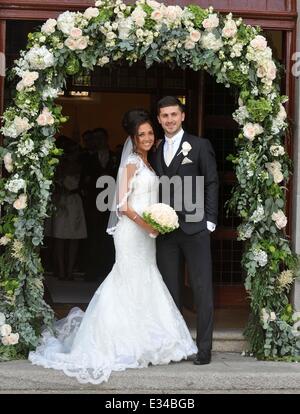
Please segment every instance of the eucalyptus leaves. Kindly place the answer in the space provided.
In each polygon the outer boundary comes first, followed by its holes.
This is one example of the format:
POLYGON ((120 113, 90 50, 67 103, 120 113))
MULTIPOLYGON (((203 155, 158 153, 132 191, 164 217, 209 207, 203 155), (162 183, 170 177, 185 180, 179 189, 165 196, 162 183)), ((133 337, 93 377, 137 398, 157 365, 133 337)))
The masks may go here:
POLYGON ((92 70, 97 65, 130 64, 142 60, 148 68, 155 63, 207 71, 227 87, 234 86, 239 90, 239 105, 233 116, 240 127, 240 133, 236 139, 238 155, 230 157, 235 166, 237 181, 229 206, 236 211, 242 222, 238 229, 239 239, 245 241, 243 264, 246 271, 246 287, 251 298, 252 316, 246 331, 252 352, 261 357, 299 357, 300 348, 298 338, 293 327, 299 318, 288 302, 288 293, 295 278, 296 259, 283 232, 288 222, 284 212, 285 200, 285 184, 289 177, 291 164, 284 148, 284 132, 287 127, 286 112, 284 107, 287 97, 280 95, 278 68, 272 57, 272 51, 258 28, 245 25, 241 19, 233 19, 232 15, 221 16, 211 8, 205 10, 195 5, 182 8, 178 6, 167 6, 152 0, 138 0, 135 5, 126 5, 120 0, 100 0, 84 12, 64 12, 56 19, 49 19, 40 30, 30 34, 27 51, 22 51, 11 74, 17 79, 15 98, 12 105, 4 112, 2 133, 5 137, 4 147, 0 149, 0 155, 7 173, 0 181, 0 199, 4 214, 1 220, 0 237, 3 253, 0 259, 1 278, 0 287, 0 310, 19 337, 19 343, 6 348, 6 357, 16 357, 15 346, 23 353, 37 344, 42 323, 51 324, 53 313, 43 300, 43 271, 39 256, 39 249, 43 242, 43 223, 48 214, 53 176, 60 152, 55 146, 54 136, 62 122, 67 122, 60 109, 54 102, 64 85, 66 77, 84 70, 92 70))

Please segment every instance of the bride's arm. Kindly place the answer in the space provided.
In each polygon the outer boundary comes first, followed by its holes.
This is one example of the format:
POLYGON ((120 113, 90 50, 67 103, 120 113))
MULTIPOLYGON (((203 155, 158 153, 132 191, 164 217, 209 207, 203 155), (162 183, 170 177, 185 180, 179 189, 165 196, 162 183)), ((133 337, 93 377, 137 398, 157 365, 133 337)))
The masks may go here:
POLYGON ((128 195, 130 191, 130 187, 131 181, 134 176, 137 169, 136 164, 128 164, 124 172, 119 190, 119 200, 122 200, 119 210, 122 214, 127 216, 128 218, 132 220, 142 228, 154 236, 156 236, 159 234, 154 228, 144 221, 142 217, 134 210, 130 206, 128 202, 128 195))

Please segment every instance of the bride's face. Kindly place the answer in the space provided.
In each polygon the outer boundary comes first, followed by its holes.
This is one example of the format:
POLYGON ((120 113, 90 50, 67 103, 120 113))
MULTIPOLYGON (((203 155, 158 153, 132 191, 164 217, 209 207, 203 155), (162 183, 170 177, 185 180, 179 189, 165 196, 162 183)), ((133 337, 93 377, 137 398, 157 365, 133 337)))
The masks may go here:
POLYGON ((136 139, 135 137, 136 147, 137 151, 142 151, 142 152, 146 151, 148 152, 150 150, 154 143, 155 139, 154 132, 152 127, 149 123, 145 123, 141 125, 140 125, 137 132, 136 139))

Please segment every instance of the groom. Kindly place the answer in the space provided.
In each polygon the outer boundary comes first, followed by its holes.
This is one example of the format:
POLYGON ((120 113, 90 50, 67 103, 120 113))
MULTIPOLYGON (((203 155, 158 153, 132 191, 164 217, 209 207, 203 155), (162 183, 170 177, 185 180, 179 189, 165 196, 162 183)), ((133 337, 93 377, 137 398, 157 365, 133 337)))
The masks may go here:
MULTIPOLYGON (((208 140, 191 135, 182 129, 182 123, 185 118, 184 107, 176 97, 167 96, 159 101, 157 107, 157 114, 158 120, 164 131, 165 137, 158 146, 152 161, 153 166, 160 177, 167 176, 170 180, 176 176, 181 178, 182 187, 171 186, 169 196, 170 204, 177 212, 179 219, 179 228, 170 233, 157 237, 157 264, 165 282, 178 308, 181 309, 181 288, 184 278, 184 265, 186 261, 197 313, 197 342, 198 352, 194 364, 201 365, 210 363, 211 357, 213 322, 213 299, 211 257, 210 246, 210 233, 216 229, 218 206, 218 176, 214 150, 208 140), (201 194, 197 177, 204 177, 204 182, 202 190, 202 204, 204 208, 201 215, 193 214, 185 209, 185 202, 181 209, 177 209, 175 199, 183 191, 183 198, 190 197, 195 201, 197 192, 201 194), (187 188, 186 182, 189 178, 191 183, 191 190, 187 188)), ((160 202, 162 202, 162 195, 160 190, 160 202)))

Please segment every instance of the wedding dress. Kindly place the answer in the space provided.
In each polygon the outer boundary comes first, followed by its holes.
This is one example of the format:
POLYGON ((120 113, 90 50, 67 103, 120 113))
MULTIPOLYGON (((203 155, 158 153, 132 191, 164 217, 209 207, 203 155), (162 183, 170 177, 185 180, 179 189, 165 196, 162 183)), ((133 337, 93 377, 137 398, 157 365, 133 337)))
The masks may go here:
MULTIPOLYGON (((114 240, 116 252, 116 259, 113 269, 95 293, 85 313, 78 308, 73 308, 67 317, 55 323, 54 329, 56 336, 48 330, 43 333, 41 343, 34 352, 30 352, 29 360, 34 364, 63 371, 66 375, 77 378, 78 382, 98 384, 108 379, 112 371, 119 371, 129 368, 142 368, 150 365, 167 364, 171 361, 180 361, 196 353, 197 349, 183 318, 176 306, 159 272, 156 263, 155 240, 148 233, 123 214, 117 225, 114 234, 114 240)), ((132 208, 141 215, 146 207, 158 201, 158 177, 143 162, 139 156, 131 154, 127 162, 137 166, 125 197, 132 208)))

